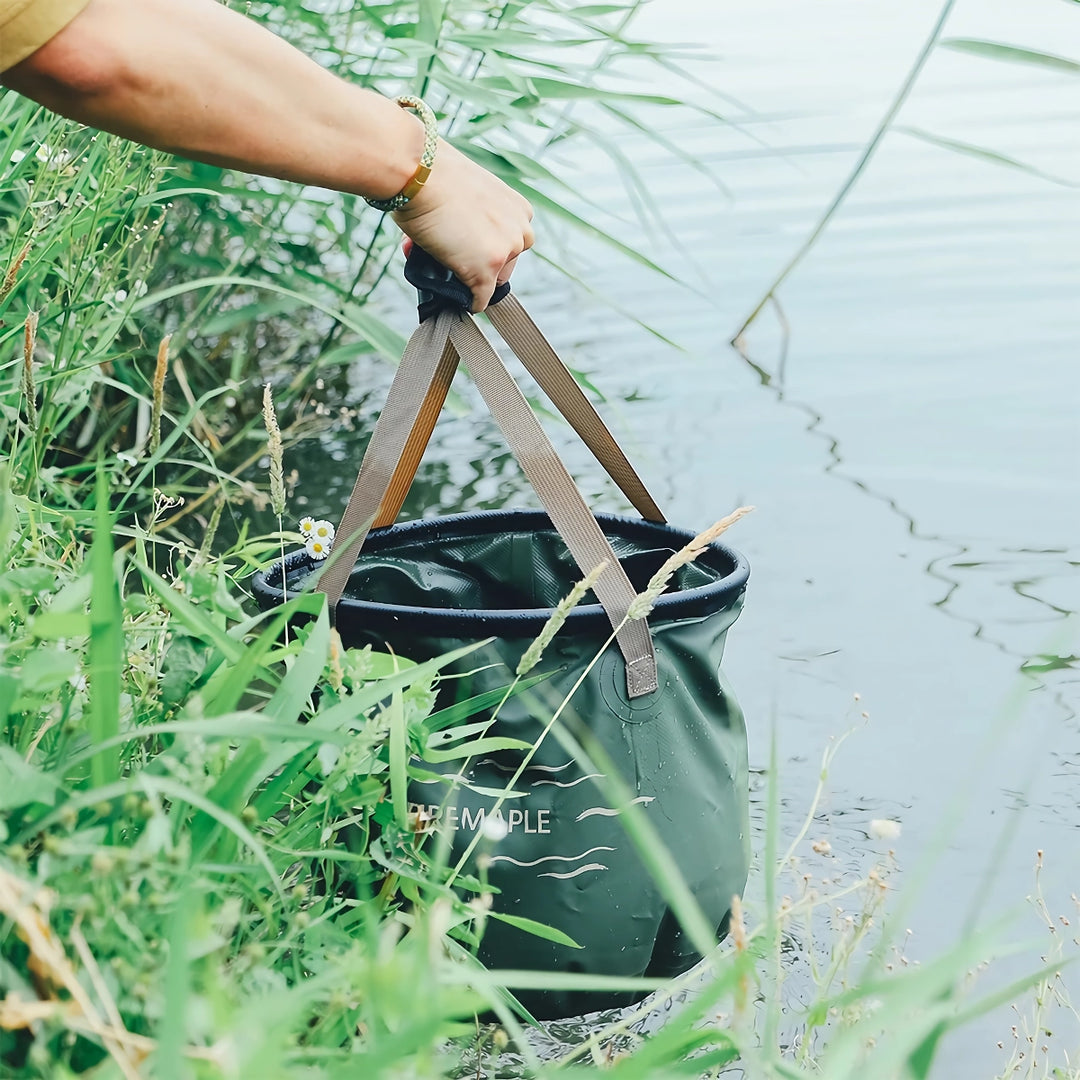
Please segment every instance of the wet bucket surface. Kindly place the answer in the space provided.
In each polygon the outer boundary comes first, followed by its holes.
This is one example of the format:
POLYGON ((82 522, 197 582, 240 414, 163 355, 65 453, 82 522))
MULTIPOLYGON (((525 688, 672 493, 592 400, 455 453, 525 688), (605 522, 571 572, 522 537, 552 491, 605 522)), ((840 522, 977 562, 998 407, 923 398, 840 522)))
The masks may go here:
MULTIPOLYGON (((480 829, 484 835, 463 870, 477 876, 476 855, 488 855, 496 914, 535 920, 565 932, 580 948, 545 940, 497 918, 489 919, 479 957, 490 967, 597 974, 665 977, 683 972, 698 959, 623 827, 608 778, 612 773, 671 853, 690 891, 715 928, 725 925, 733 894, 743 890, 748 866, 748 764, 743 716, 720 669, 727 632, 740 613, 750 569, 743 555, 716 543, 678 570, 650 616, 660 679, 656 692, 629 700, 622 656, 608 641, 611 625, 599 604, 585 602, 573 611, 537 666, 545 681, 506 700, 484 737, 512 738, 539 748, 500 750, 474 757, 463 772, 468 785, 435 780, 410 785, 411 804, 453 832, 451 863, 463 855, 480 829), (547 724, 561 706, 560 727, 606 764, 578 760, 547 724), (502 801, 473 789, 507 790, 518 794, 502 801)), ((337 623, 346 646, 386 649, 420 662, 488 637, 495 639, 446 670, 436 708, 508 686, 523 654, 580 573, 543 511, 497 511, 410 522, 370 533, 338 608, 337 623)), ((610 515, 597 517, 635 588, 641 590, 663 562, 695 536, 684 529, 610 515)), ((535 1016, 553 1019, 626 1004, 644 995, 630 992, 541 991, 518 994, 535 1016)), ((287 591, 300 590, 317 565, 301 551, 285 559, 287 591)), ((264 607, 281 601, 281 564, 255 578, 255 592, 264 607)), ((457 759, 439 767, 452 774, 463 765, 457 759)))

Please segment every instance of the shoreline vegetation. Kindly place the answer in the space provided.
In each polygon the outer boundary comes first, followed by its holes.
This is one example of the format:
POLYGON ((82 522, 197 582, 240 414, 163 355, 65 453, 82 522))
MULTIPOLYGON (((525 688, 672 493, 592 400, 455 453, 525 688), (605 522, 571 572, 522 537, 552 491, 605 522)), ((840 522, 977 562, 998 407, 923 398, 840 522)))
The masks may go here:
MULTIPOLYGON (((916 964, 892 914, 897 876, 886 824, 837 876, 812 805, 790 849, 781 852, 775 746, 752 884, 758 899, 737 905, 729 936, 696 971, 665 984, 641 1006, 579 1026, 572 1042, 554 1025, 536 1030, 509 1005, 508 989, 599 982, 596 978, 484 971, 472 958, 491 905, 485 881, 459 879, 450 889, 431 822, 407 803, 406 778, 445 718, 432 710, 441 665, 340 648, 318 597, 301 593, 273 612, 256 614, 245 581, 305 537, 284 527, 299 478, 287 469, 289 446, 331 426, 367 419, 320 396, 328 383, 342 396, 350 364, 398 356, 403 339, 370 305, 397 249, 381 218, 355 199, 262 182, 168 158, 56 119, 9 91, 0 96, 0 592, 0 717, 0 1075, 15 1080, 339 1080, 380 1077, 544 1076, 603 1068, 621 1077, 928 1077, 950 1031, 1018 1010, 1002 1029, 1000 1077, 1080 1078, 1069 1025, 1079 1022, 1060 972, 1075 953, 1078 911, 1051 913, 1036 884, 1031 899, 1045 959, 1005 986, 980 973, 989 959, 1032 935, 1011 926, 962 940, 942 956, 916 964), (311 620, 283 636, 290 616, 311 620)), ((649 137, 637 108, 710 108, 625 89, 636 64, 678 69, 681 56, 630 36, 637 3, 589 5, 331 5, 316 13, 290 0, 252 10, 335 70, 390 92, 409 88, 440 104, 451 137, 567 227, 598 231, 557 200, 568 183, 542 163, 546 146, 583 135, 608 151, 632 188, 645 227, 662 218, 609 134, 611 122, 649 137)), ((839 739, 821 763, 822 792, 839 739)), ((658 269, 612 237, 623 256, 658 269)), ((684 888, 679 900, 689 919, 696 907, 684 888)))

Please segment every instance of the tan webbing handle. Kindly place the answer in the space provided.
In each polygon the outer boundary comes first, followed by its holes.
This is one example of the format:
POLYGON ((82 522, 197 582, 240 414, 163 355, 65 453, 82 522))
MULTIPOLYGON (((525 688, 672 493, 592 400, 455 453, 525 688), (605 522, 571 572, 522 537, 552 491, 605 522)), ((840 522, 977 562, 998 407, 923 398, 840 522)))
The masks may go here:
POLYGON ((373 524, 374 529, 392 525, 397 519, 420 464, 447 396, 459 363, 458 352, 451 346, 445 349, 390 484, 373 524))
MULTIPOLYGON (((508 293, 503 300, 488 307, 485 313, 549 399, 587 445, 597 460, 645 520, 663 523, 665 518, 614 437, 575 379, 513 293, 508 293)), ((374 527, 390 526, 397 518, 431 436, 457 366, 456 359, 445 367, 441 366, 418 423, 410 435, 403 458, 384 504, 380 509, 374 527)))
POLYGON ((331 620, 360 550, 396 474, 410 435, 416 426, 436 373, 454 348, 448 341, 450 323, 460 317, 458 313, 444 312, 421 323, 409 340, 367 447, 359 473, 337 531, 333 551, 320 577, 319 590, 327 595, 331 620))
POLYGON ((664 524, 665 518, 608 428, 573 376, 512 292, 485 310, 488 318, 562 415, 567 420, 631 503, 646 520, 664 524))
MULTIPOLYGON (((628 696, 639 697, 657 688, 656 660, 646 620, 623 621, 635 591, 594 517, 521 392, 471 317, 463 312, 444 312, 423 322, 410 339, 373 432, 337 534, 335 549, 321 576, 318 588, 327 595, 332 618, 370 527, 392 523, 410 486, 461 356, 511 448, 583 573, 607 563, 594 588, 612 625, 626 664, 628 696)), ((591 418, 583 413, 564 386, 555 386, 559 400, 576 408, 575 430, 589 430, 588 443, 606 467, 597 445, 617 469, 612 476, 643 514, 645 505, 658 521, 664 519, 591 405, 581 394, 591 418)), ((545 347, 576 389, 576 383, 542 338, 543 347, 526 348, 521 339, 520 319, 510 330, 550 384, 562 382, 561 377, 551 378, 551 361, 543 356, 545 347)))
POLYGON ((632 699, 654 691, 658 684, 656 661, 650 632, 644 619, 624 621, 635 591, 594 516, 542 428, 533 411, 495 351, 471 318, 463 317, 449 327, 451 339, 514 454, 582 572, 587 574, 603 563, 607 564, 593 587, 616 633, 616 639, 626 663, 627 692, 632 699))

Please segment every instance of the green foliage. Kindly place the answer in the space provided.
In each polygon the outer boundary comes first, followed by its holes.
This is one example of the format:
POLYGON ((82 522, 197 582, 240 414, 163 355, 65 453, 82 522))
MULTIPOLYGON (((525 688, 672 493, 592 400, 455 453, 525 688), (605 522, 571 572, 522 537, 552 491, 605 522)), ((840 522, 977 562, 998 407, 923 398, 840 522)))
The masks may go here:
MULTIPOLYGON (((320 598, 300 593, 277 612, 251 616, 220 593, 240 591, 247 563, 233 547, 214 559, 174 551, 167 579, 145 564, 145 530, 128 553, 100 555, 110 499, 99 487, 99 505, 82 530, 46 524, 43 507, 24 496, 6 497, 5 575, 43 565, 51 574, 3 623, 5 736, 0 750, 0 1063, 15 1080, 71 1076, 167 1078, 454 1076, 489 1068, 499 1075, 543 1076, 575 1071, 583 1057, 604 1062, 625 1078, 702 1076, 736 1062, 748 1077, 926 1077, 949 1032, 1034 989, 1036 1027, 1066 1004, 1059 975, 1066 960, 1060 938, 1046 966, 980 998, 974 974, 992 956, 1001 933, 967 938, 934 961, 916 965, 881 932, 892 858, 867 852, 865 875, 838 883, 821 866, 821 839, 806 849, 817 806, 790 850, 778 858, 773 835, 764 854, 765 905, 755 922, 737 910, 730 938, 701 969, 668 983, 481 969, 472 958, 485 918, 500 917, 523 930, 573 946, 554 929, 490 911, 485 883, 461 876, 452 890, 438 835, 408 813, 407 782, 428 778, 449 733, 456 760, 485 750, 487 722, 472 719, 501 701, 490 693, 433 713, 439 668, 455 656, 421 664, 337 647, 320 598), (540 1062, 506 991, 564 984, 658 988, 651 1002, 588 1031, 551 1061, 540 1062), (637 1024, 659 1003, 686 997, 666 1024, 646 1038, 637 1024), (477 1014, 498 1016, 498 1026, 476 1026, 477 1014), (115 704, 104 717, 94 693, 115 704), (785 991, 798 978, 799 1006, 785 991)), ((669 865, 660 839, 631 820, 629 832, 658 874, 669 865)), ((552 734, 586 761, 596 752, 553 718, 552 734)), ((693 899, 674 876, 667 883, 672 905, 693 920, 693 899)), ((775 830, 780 796, 773 789, 769 822, 775 830)))
MULTIPOLYGON (((37 338, 27 370, 17 359, 0 365, 0 437, 14 445, 12 483, 21 492, 49 477, 51 502, 66 512, 82 508, 80 492, 96 461, 106 461, 112 487, 127 489, 116 510, 150 515, 155 481, 189 504, 163 507, 169 525, 190 527, 194 506, 222 491, 230 503, 251 500, 236 479, 258 459, 251 454, 259 403, 251 388, 275 375, 286 414, 322 379, 342 379, 347 366, 363 356, 397 360, 404 338, 370 304, 397 253, 397 231, 358 197, 245 176, 156 154, 51 116, 12 92, 0 92, 0 342, 16 350, 28 313, 38 314, 37 338), (166 333, 173 339, 163 395, 153 387, 153 356, 166 333), (165 442, 156 450, 149 419, 163 405, 165 442)), ((676 98, 628 91, 635 74, 677 58, 627 34, 636 5, 478 4, 474 1, 304 4, 255 4, 250 12, 341 76, 386 93, 420 91, 439 113, 443 132, 466 152, 531 197, 548 218, 603 236, 559 199, 571 186, 542 162, 544 147, 585 134, 619 153, 597 126, 615 108, 629 130, 648 130, 633 114, 640 104, 678 106, 676 98)), ((309 415, 285 428, 286 442, 329 423, 326 415, 309 415)), ((640 177, 620 159, 614 162, 628 184, 643 191, 640 177)), ((644 261, 637 252, 608 238, 626 257, 644 261)))

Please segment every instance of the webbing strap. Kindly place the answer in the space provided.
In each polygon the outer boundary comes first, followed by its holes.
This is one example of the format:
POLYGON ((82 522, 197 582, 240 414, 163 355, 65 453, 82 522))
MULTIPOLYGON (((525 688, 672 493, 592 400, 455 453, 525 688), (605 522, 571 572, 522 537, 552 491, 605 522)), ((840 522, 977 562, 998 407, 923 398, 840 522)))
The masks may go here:
MULTIPOLYGON (((666 519, 606 425, 573 376, 515 296, 510 292, 504 299, 488 307, 485 313, 543 391, 590 449, 598 461, 645 520, 663 523, 666 519)), ((412 483, 444 402, 457 365, 456 358, 440 368, 417 423, 410 435, 404 454, 384 503, 380 508, 374 527, 385 527, 396 520, 412 483)))
POLYGON ((445 312, 420 324, 409 340, 372 434, 347 506, 336 532, 334 550, 320 578, 319 591, 326 593, 332 621, 339 600, 352 571, 357 557, 400 464, 409 437, 417 423, 437 372, 454 350, 448 340, 450 323, 461 317, 458 313, 445 312))
POLYGON ((575 379, 513 293, 508 293, 505 298, 487 308, 486 315, 544 392, 591 450, 598 461, 646 521, 665 523, 664 516, 604 422, 575 379))
POLYGON ((596 520, 544 432, 533 411, 504 366, 497 353, 470 318, 463 317, 450 325, 450 337, 514 454, 582 572, 587 574, 606 561, 606 566, 593 588, 616 632, 616 638, 626 663, 628 696, 635 697, 652 692, 658 685, 655 655, 650 633, 644 619, 623 623, 635 591, 596 520))
MULTIPOLYGON (((409 341, 372 434, 354 487, 337 532, 334 550, 320 578, 319 589, 326 594, 332 618, 370 528, 392 523, 410 486, 461 356, 522 468, 584 575, 606 562, 594 589, 611 623, 626 664, 627 695, 639 697, 657 689, 656 659, 649 629, 644 619, 623 623, 635 592, 609 543, 531 409, 499 357, 470 316, 460 311, 445 311, 422 322, 409 341)), ((511 332, 528 358, 518 355, 643 515, 659 522, 664 519, 587 399, 516 301, 506 311, 511 332), (584 411, 564 383, 568 379, 585 405, 584 411), (530 327, 542 344, 524 342, 530 327), (514 312, 518 308, 527 325, 514 312)))
POLYGON ((393 524, 396 520, 414 479, 460 362, 456 351, 449 342, 445 347, 434 377, 424 400, 388 489, 375 519, 373 528, 381 528, 393 524))

